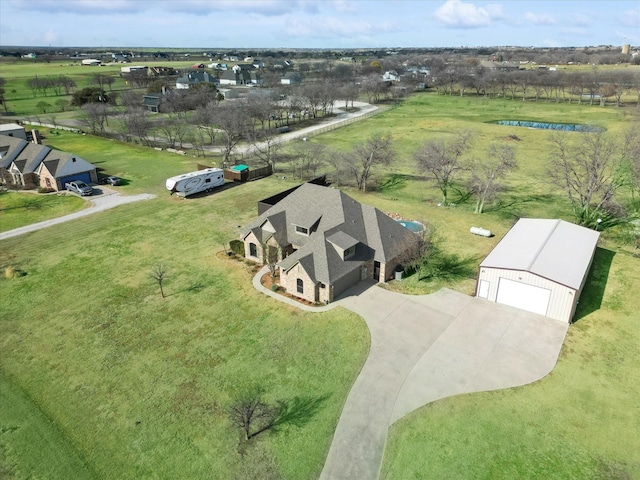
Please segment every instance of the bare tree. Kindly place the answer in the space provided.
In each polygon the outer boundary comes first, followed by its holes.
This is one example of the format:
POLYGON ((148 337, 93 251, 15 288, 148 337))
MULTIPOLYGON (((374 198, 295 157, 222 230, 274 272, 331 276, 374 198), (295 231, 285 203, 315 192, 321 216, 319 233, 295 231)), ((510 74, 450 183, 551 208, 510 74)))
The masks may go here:
POLYGON ((294 148, 294 153, 296 161, 296 174, 302 179, 315 178, 317 174, 317 171, 326 161, 328 149, 325 145, 319 143, 306 141, 298 142, 294 148))
POLYGON ((5 94, 5 88, 6 80, 2 77, 0 77, 0 105, 2 105, 5 112, 6 114, 8 110, 7 106, 5 94))
POLYGON ((391 133, 372 133, 368 140, 355 146, 353 151, 347 155, 347 168, 355 177, 358 189, 364 192, 367 188, 367 182, 372 174, 372 169, 377 165, 388 165, 395 159, 395 153, 391 141, 391 133))
POLYGON ((267 131, 247 130, 247 138, 251 146, 250 153, 264 164, 272 166, 274 173, 276 170, 276 165, 280 157, 280 150, 281 144, 271 131, 267 131))
POLYGON ((470 130, 463 130, 448 141, 441 139, 429 141, 422 146, 414 155, 419 171, 427 175, 427 177, 434 181, 442 194, 442 201, 443 205, 447 205, 448 201, 448 192, 458 174, 467 169, 463 161, 463 156, 469 148, 474 133, 470 130))
POLYGON ((244 137, 249 129, 248 125, 250 120, 242 104, 230 103, 224 103, 216 111, 215 119, 222 136, 223 143, 224 163, 228 162, 230 156, 235 147, 244 137))
POLYGON ((507 144, 494 144, 490 145, 486 157, 482 159, 477 159, 473 161, 471 166, 472 174, 470 185, 471 189, 476 196, 476 202, 475 213, 482 214, 485 203, 493 197, 499 188, 498 180, 504 177, 508 172, 517 169, 515 148, 511 145, 507 144))
POLYGON ((163 287, 163 283, 168 275, 168 270, 167 266, 163 263, 158 263, 152 267, 150 274, 152 278, 156 281, 160 289, 161 294, 162 298, 165 298, 163 287))
POLYGON ((122 115, 122 130, 125 141, 130 141, 132 137, 138 137, 144 145, 150 146, 149 133, 152 127, 152 124, 145 110, 138 106, 128 108, 126 112, 122 115))
POLYGON ((278 414, 278 409, 265 403, 262 399, 261 392, 257 389, 255 392, 247 393, 236 398, 230 406, 228 410, 229 419, 233 425, 241 429, 244 435, 246 441, 273 427, 278 414))
POLYGON ((603 133, 589 133, 581 134, 579 142, 570 143, 568 133, 555 132, 550 137, 550 141, 552 150, 548 174, 552 181, 564 191, 570 200, 576 216, 580 224, 588 226, 595 226, 596 219, 606 215, 605 207, 613 200, 616 193, 626 182, 623 174, 622 159, 616 141, 603 133))
POLYGON ((82 107, 83 112, 82 119, 84 125, 88 127, 92 134, 97 135, 105 135, 105 126, 108 122, 109 107, 103 103, 85 103, 82 107))
POLYGON ((192 122, 197 125, 198 129, 206 135, 210 144, 214 144, 218 130, 215 124, 216 120, 217 101, 210 101, 204 105, 197 107, 197 108, 192 118, 192 122))

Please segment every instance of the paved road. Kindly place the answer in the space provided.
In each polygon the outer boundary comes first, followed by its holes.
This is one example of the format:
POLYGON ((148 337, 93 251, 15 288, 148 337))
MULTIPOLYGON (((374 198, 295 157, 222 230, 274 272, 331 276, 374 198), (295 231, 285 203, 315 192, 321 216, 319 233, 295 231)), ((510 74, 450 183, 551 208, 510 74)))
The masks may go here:
MULTIPOLYGON (((466 393, 514 387, 530 383, 546 376, 555 366, 568 326, 564 323, 531 313, 445 289, 431 295, 415 296, 397 294, 376 286, 371 282, 360 282, 337 301, 321 310, 339 305, 358 313, 365 319, 371 334, 371 348, 363 369, 353 385, 338 423, 325 465, 320 478, 324 480, 374 480, 378 478, 389 426, 415 409, 441 398, 466 393)), ((263 288, 266 293, 279 297, 263 288)))
POLYGON ((100 186, 94 188, 94 194, 89 199, 91 206, 74 213, 40 222, 0 233, 0 240, 17 236, 71 220, 109 209, 120 205, 148 199, 155 198, 155 195, 149 194, 144 194, 125 196, 107 187, 100 186))

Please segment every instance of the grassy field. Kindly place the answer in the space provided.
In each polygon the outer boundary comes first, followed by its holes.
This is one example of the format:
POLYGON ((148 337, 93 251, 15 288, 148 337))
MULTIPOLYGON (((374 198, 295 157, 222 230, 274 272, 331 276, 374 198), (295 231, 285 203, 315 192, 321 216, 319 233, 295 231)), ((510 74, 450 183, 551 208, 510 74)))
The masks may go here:
POLYGON ((14 192, 0 192, 0 232, 2 232, 41 221, 65 215, 81 209, 87 204, 82 198, 71 195, 58 195, 54 194, 44 195, 36 195, 29 192, 22 193, 14 192))
MULTIPOLYGON (((312 478, 318 476, 346 395, 367 353, 368 335, 363 322, 355 315, 341 309, 317 315, 304 314, 261 295, 250 287, 250 267, 220 255, 223 242, 235 237, 237 228, 255 215, 256 200, 283 187, 274 179, 229 189, 191 202, 165 196, 151 201, 122 206, 114 210, 2 242, 0 264, 16 266, 27 275, 14 279, 0 279, 0 297, 11 300, 0 305, 0 320, 2 392, 1 405, 12 404, 11 410, 3 410, 1 446, 3 468, 17 478, 235 478, 244 469, 273 468, 284 478, 312 478), (266 401, 289 404, 295 421, 256 438, 241 455, 238 445, 239 433, 227 420, 226 410, 234 396, 256 385, 263 386, 266 401), (59 451, 60 465, 39 462, 38 444, 25 440, 38 431, 46 431, 52 454, 59 451), (165 282, 166 299, 162 299, 148 271, 159 260, 169 265, 171 275, 165 282)), ((180 158, 175 156, 174 172, 181 171, 180 158)))
MULTIPOLYGON (((251 478, 247 471, 276 471, 279 479, 317 479, 346 395, 367 353, 368 336, 361 318, 340 309, 317 315, 305 314, 262 296, 249 287, 250 267, 219 255, 223 243, 236 236, 237 228, 255 217, 255 201, 294 185, 290 178, 273 177, 187 201, 167 196, 163 179, 193 169, 197 159, 67 132, 46 138, 53 147, 74 152, 127 182, 121 188, 125 193, 152 192, 160 196, 1 243, 0 266, 13 265, 27 275, 13 279, 0 279, 0 296, 12 301, 0 303, 0 405, 10 401, 12 408, 1 413, 0 466, 19 478, 251 478), (244 451, 238 448, 238 432, 227 422, 225 410, 234 395, 258 383, 264 387, 266 399, 296 406, 303 421, 259 438, 244 451), (24 438, 41 430, 60 459, 59 465, 47 467, 24 438), (160 260, 170 267, 164 300, 147 273, 160 260)), ((527 387, 444 399, 418 410, 393 426, 385 456, 383 478, 640 478, 640 422, 637 407, 640 385, 637 363, 640 328, 634 318, 634 291, 640 291, 640 260, 620 229, 606 231, 575 324, 571 326, 557 367, 548 378, 527 387)), ((572 219, 568 203, 545 179, 548 132, 491 124, 498 119, 515 119, 597 124, 616 134, 624 132, 634 117, 631 109, 449 97, 426 94, 412 96, 401 106, 377 117, 313 139, 346 150, 375 131, 390 130, 397 144, 398 162, 377 175, 379 190, 367 194, 346 190, 357 200, 434 225, 444 251, 481 260, 520 215, 572 219), (438 207, 439 192, 416 174, 411 155, 422 141, 463 128, 473 128, 477 136, 474 153, 481 153, 488 144, 515 134, 522 167, 507 181, 503 205, 476 216, 469 201, 452 208, 438 207), (470 225, 489 228, 497 235, 489 239, 468 234, 470 225)), ((474 272, 452 282, 419 282, 414 276, 388 286, 404 292, 426 293, 445 286, 472 294, 474 272)))
MULTIPOLYGON (((640 478, 640 412, 636 404, 640 391, 640 370, 637 365, 640 341, 635 291, 640 291, 640 258, 623 226, 604 232, 591 274, 576 315, 577 322, 570 327, 557 368, 546 378, 530 386, 445 399, 426 406, 396 423, 390 431, 381 478, 392 479, 424 478, 481 479, 543 478, 566 479, 582 478, 621 479, 640 478)), ((409 218, 427 221, 435 226, 443 250, 480 262, 519 216, 535 216, 573 220, 566 198, 546 180, 549 131, 499 126, 489 123, 502 118, 567 123, 581 123, 604 126, 611 135, 622 135, 638 117, 634 109, 604 109, 596 106, 531 103, 426 95, 412 96, 404 105, 368 121, 318 137, 317 141, 346 150, 375 131, 391 130, 398 150, 398 162, 378 176, 378 183, 386 186, 367 196, 351 192, 357 199, 409 218), (492 205, 484 215, 473 214, 473 202, 460 203, 454 208, 437 207, 440 192, 418 178, 411 155, 422 141, 468 128, 477 133, 473 154, 480 155, 488 143, 516 134, 521 169, 509 177, 502 195, 503 207, 492 205), (468 234, 470 225, 491 229, 497 236, 489 239, 468 234)), ((471 295, 475 287, 474 271, 470 277, 448 281, 417 281, 416 275, 387 287, 407 293, 428 293, 447 286, 471 295)), ((573 141, 580 141, 580 134, 572 134, 573 141)))

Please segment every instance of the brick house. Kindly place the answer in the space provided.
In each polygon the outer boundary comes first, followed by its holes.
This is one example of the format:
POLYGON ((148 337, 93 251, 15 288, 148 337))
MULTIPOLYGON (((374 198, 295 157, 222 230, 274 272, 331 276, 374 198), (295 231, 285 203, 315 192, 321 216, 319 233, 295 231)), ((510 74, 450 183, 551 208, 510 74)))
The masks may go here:
POLYGON ((0 182, 6 184, 12 184, 21 186, 30 185, 53 189, 57 191, 65 190, 65 183, 77 180, 81 180, 87 183, 97 183, 97 172, 95 166, 83 159, 75 155, 59 151, 46 146, 29 142, 20 138, 0 134, 0 182))
POLYGON ((241 235, 245 248, 245 256, 260 264, 276 262, 280 275, 280 285, 289 293, 314 303, 329 303, 348 288, 365 279, 383 281, 392 278, 396 269, 418 252, 422 239, 376 208, 361 204, 337 189, 308 183, 298 187, 260 215, 244 229, 241 235))

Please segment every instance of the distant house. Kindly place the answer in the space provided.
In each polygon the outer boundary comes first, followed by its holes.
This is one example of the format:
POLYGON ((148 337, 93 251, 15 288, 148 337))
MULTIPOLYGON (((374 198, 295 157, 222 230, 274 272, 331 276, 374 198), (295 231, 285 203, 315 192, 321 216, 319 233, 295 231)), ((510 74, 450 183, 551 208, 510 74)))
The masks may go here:
POLYGON ((294 67, 294 63, 292 61, 288 60, 283 60, 285 61, 277 61, 273 63, 273 68, 276 69, 289 69, 294 67))
POLYGON ((247 64, 238 64, 226 71, 221 75, 219 80, 221 85, 261 85, 263 82, 261 75, 255 71, 253 65, 247 64))
POLYGON ((84 66, 98 66, 102 64, 102 63, 100 60, 96 59, 83 59, 80 63, 84 66))
POLYGON ((125 74, 129 73, 134 74, 132 73, 141 74, 147 74, 148 68, 147 66, 143 66, 137 65, 139 66, 125 66, 121 67, 121 73, 125 73, 125 74))
POLYGON ((188 89, 192 86, 202 83, 206 83, 217 86, 221 82, 215 77, 207 72, 197 71, 195 72, 189 72, 184 76, 176 79, 176 89, 188 89))
POLYGON ((115 62, 121 63, 125 63, 129 62, 128 56, 126 54, 120 53, 113 53, 112 56, 112 60, 115 62))
POLYGON ((329 303, 348 288, 365 279, 383 281, 393 277, 395 269, 417 252, 422 241, 420 237, 374 207, 362 205, 338 189, 307 183, 288 193, 278 196, 279 200, 245 228, 241 235, 245 248, 245 256, 261 264, 276 261, 280 274, 280 285, 290 294, 315 303, 329 303))
POLYGON ((302 77, 300 73, 298 72, 287 72, 281 80, 281 84, 290 85, 294 84, 298 84, 302 82, 302 77))
POLYGON ((541 219, 521 218, 480 264, 476 292, 477 296, 488 300, 518 308, 565 322, 571 322, 593 260, 599 236, 596 231, 557 219, 541 219))
POLYGON ((159 93, 155 93, 153 94, 148 94, 144 95, 142 104, 144 109, 150 112, 155 113, 159 113, 162 101, 164 95, 159 93))
POLYGON ((392 71, 386 71, 383 75, 382 77, 384 81, 397 82, 400 80, 400 75, 394 70, 390 70, 392 71))
POLYGON ((95 166, 75 155, 59 151, 46 146, 31 143, 21 138, 0 134, 0 181, 5 184, 13 184, 22 186, 33 185, 58 191, 65 189, 65 183, 77 180, 81 180, 87 183, 97 183, 97 172, 95 166))

